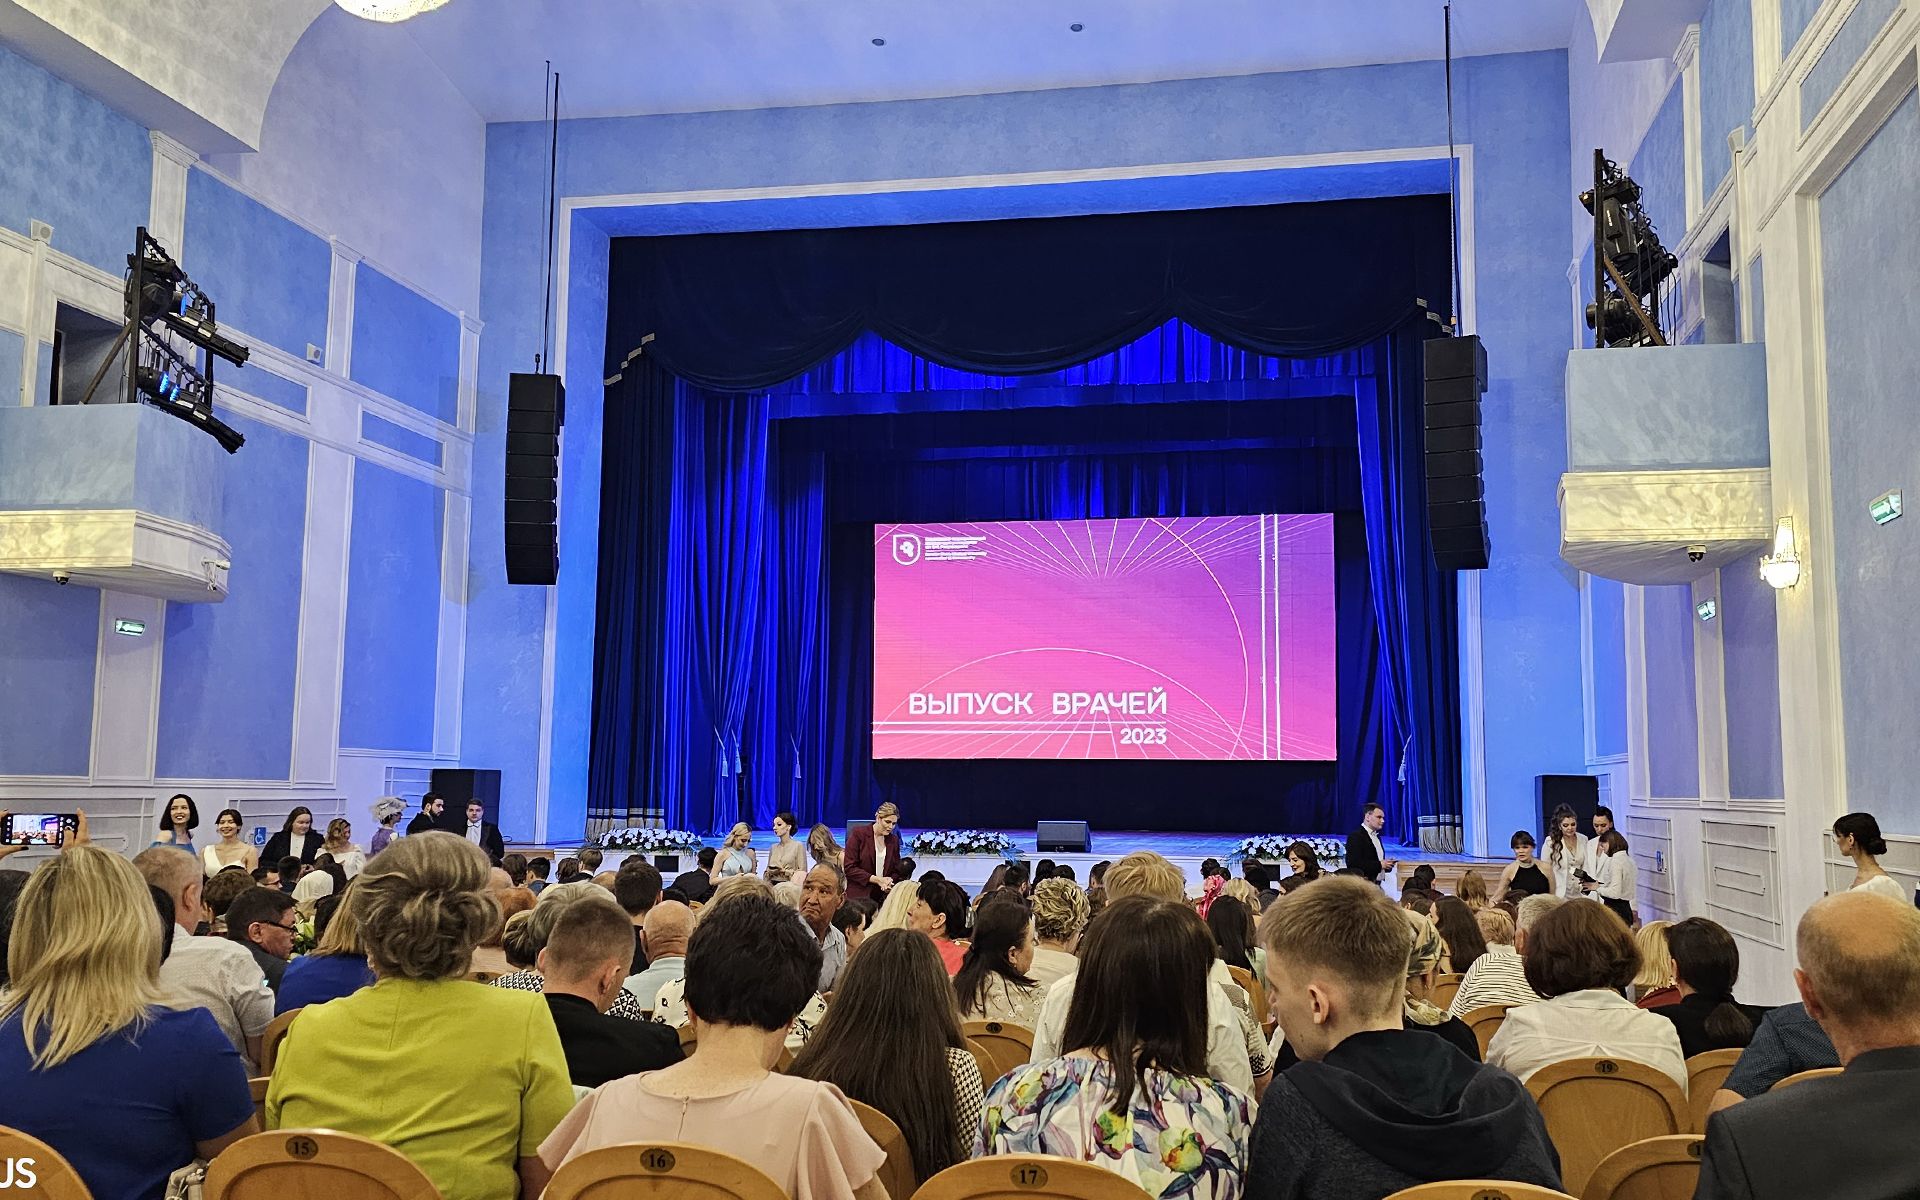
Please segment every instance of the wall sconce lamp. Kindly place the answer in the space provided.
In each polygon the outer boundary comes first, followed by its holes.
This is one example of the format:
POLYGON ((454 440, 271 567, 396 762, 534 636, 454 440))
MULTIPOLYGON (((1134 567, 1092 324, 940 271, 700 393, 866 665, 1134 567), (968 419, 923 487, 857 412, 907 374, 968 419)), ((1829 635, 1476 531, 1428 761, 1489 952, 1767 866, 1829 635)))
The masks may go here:
POLYGON ((1795 544, 1792 517, 1781 517, 1777 519, 1772 552, 1761 557, 1759 567, 1762 579, 1774 589, 1782 590, 1794 587, 1801 579, 1802 563, 1795 544))

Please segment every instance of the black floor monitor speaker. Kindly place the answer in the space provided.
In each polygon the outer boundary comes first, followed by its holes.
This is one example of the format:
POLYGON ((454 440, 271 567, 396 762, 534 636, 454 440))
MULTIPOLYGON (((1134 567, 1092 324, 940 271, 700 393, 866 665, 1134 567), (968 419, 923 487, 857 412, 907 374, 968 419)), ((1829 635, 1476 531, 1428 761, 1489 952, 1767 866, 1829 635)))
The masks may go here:
POLYGON ((1037 850, 1041 852, 1057 852, 1088 853, 1090 844, 1089 823, 1079 820, 1043 820, 1036 823, 1035 838, 1037 850))
POLYGON ((1599 802, 1597 777, 1585 775, 1537 775, 1536 780, 1536 795, 1540 817, 1538 836, 1543 838, 1548 835, 1548 819, 1555 810, 1564 805, 1571 809, 1578 819, 1580 832, 1587 833, 1591 831, 1592 819, 1599 802))
POLYGON ((1489 550, 1484 501, 1481 398, 1487 387, 1487 356, 1478 336, 1430 339, 1424 346, 1425 460, 1429 529, 1436 567, 1448 571, 1486 569, 1489 550))
POLYGON ((507 579, 512 584, 554 584, 557 580, 557 490, 559 435, 564 419, 564 389, 558 375, 515 373, 510 375, 504 486, 505 490, 504 548, 507 579))
POLYGON ((434 769, 431 773, 430 789, 445 801, 445 822, 447 828, 465 832, 466 806, 470 801, 479 800, 484 808, 483 820, 497 825, 499 821, 499 802, 501 775, 500 770, 470 769, 434 769))

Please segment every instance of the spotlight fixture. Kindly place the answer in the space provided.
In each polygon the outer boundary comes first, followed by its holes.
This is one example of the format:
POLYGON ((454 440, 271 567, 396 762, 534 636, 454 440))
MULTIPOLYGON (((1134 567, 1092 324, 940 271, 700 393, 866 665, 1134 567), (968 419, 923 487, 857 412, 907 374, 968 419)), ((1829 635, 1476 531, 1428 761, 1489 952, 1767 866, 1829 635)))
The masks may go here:
POLYGON ((1717 615, 1717 602, 1715 598, 1709 597, 1696 604, 1695 609, 1698 618, 1703 622, 1711 622, 1717 615))
POLYGON ((1777 520, 1772 552, 1761 557, 1759 567, 1761 576, 1767 584, 1777 590, 1791 589, 1799 582, 1802 572, 1802 563, 1796 548, 1792 517, 1782 517, 1777 520))
POLYGON ((1600 150, 1594 154, 1595 185, 1578 196, 1583 206, 1594 218, 1594 300, 1587 308, 1587 323, 1595 332, 1595 348, 1669 344, 1658 322, 1662 284, 1678 269, 1678 259, 1662 245, 1653 224, 1641 206, 1642 188, 1600 150))
POLYGON ((401 22, 443 6, 449 0, 334 0, 339 7, 353 15, 367 20, 384 23, 394 23, 401 22))

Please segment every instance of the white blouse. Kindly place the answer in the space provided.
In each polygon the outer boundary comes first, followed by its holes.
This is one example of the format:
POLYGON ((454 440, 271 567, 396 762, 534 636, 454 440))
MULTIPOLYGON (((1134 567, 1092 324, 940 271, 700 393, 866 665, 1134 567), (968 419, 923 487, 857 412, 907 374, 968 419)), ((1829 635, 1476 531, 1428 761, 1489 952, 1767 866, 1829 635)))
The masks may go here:
POLYGON ((1903 903, 1908 900, 1905 890, 1898 881, 1886 875, 1879 875, 1849 889, 1853 891, 1864 891, 1883 895, 1903 903))
POLYGON ((1582 895, 1578 880, 1573 876, 1574 869, 1583 867, 1589 838, 1582 834, 1576 834, 1576 844, 1570 852, 1558 838, 1550 842, 1536 858, 1552 877, 1556 894, 1564 898, 1577 898, 1582 895), (1557 847, 1560 853, 1557 863, 1552 856, 1557 847))
POLYGON ((1635 899, 1637 887, 1637 869, 1627 852, 1620 852, 1609 856, 1600 862, 1601 870, 1598 875, 1599 883, 1595 894, 1609 899, 1622 900, 1632 904, 1635 899))

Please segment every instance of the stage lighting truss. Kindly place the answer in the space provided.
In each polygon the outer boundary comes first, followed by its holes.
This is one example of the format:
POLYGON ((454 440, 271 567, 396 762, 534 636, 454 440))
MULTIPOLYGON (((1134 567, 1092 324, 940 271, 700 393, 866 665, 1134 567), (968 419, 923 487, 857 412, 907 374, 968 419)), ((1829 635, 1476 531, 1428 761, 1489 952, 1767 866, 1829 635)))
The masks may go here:
POLYGON ((1678 267, 1678 259, 1663 246, 1652 223, 1641 206, 1642 189, 1600 150, 1594 151, 1595 187, 1579 195, 1582 205, 1594 217, 1595 299, 1587 308, 1587 323, 1595 332, 1595 348, 1669 344, 1660 320, 1662 287, 1678 267))
POLYGON ((114 348, 89 385, 84 402, 90 401, 106 370, 125 344, 133 346, 126 384, 127 403, 144 401, 213 435, 230 454, 242 447, 245 437, 213 415, 214 361, 217 357, 240 367, 249 359, 249 349, 219 332, 215 304, 143 226, 137 229, 135 251, 129 255, 125 300, 126 323, 114 348))

